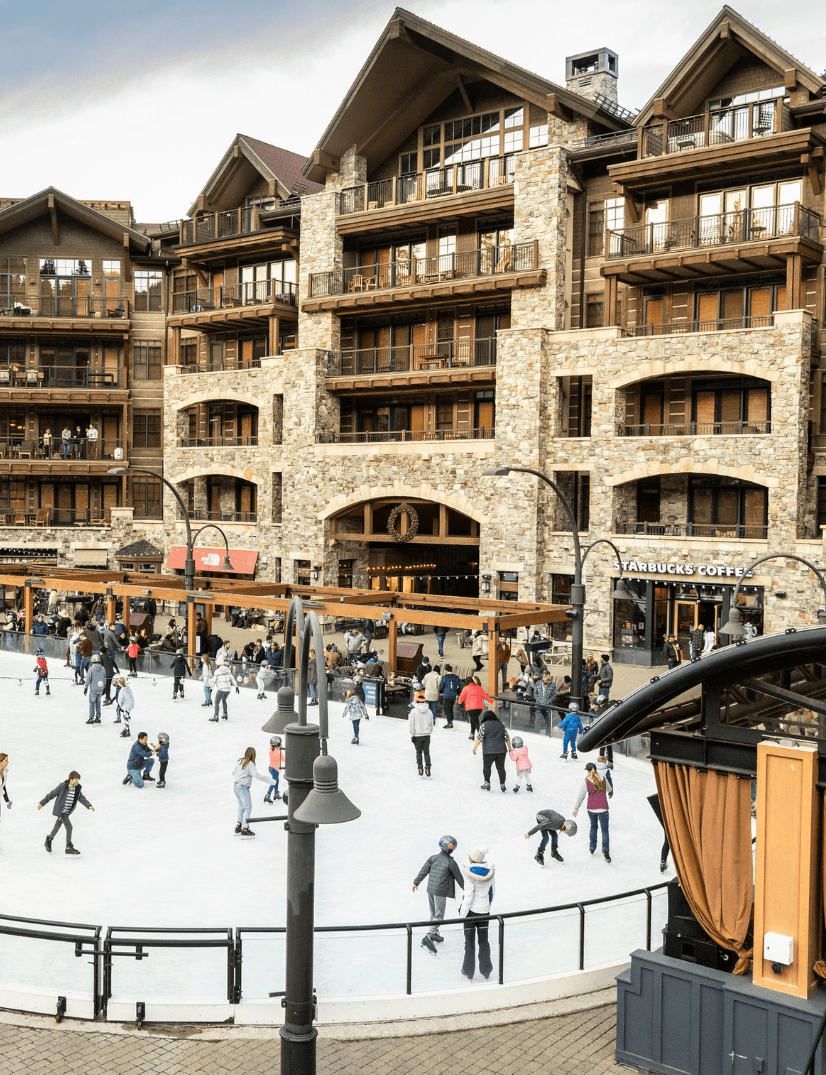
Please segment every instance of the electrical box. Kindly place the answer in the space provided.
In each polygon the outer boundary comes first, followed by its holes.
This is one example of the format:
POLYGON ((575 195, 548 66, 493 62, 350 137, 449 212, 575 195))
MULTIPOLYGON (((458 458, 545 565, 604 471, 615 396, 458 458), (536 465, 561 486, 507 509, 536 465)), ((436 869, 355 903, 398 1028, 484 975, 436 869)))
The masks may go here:
POLYGON ((767 931, 764 935, 764 945, 763 958, 768 961, 775 962, 788 967, 793 963, 794 939, 791 937, 767 931))

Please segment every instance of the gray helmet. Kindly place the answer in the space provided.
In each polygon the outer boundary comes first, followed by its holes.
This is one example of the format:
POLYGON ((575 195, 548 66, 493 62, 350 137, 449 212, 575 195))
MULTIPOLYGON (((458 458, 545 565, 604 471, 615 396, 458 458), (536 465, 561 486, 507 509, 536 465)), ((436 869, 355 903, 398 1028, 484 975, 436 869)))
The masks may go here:
POLYGON ((457 847, 457 840, 453 837, 449 835, 445 835, 439 839, 439 848, 449 854, 457 847))
POLYGON ((158 732, 158 742, 161 743, 168 744, 170 740, 168 733, 162 732, 158 732))
POLYGON ((564 826, 566 835, 573 837, 577 832, 577 823, 571 819, 567 819, 564 826))
POLYGON ((35 652, 36 657, 37 656, 41 656, 45 653, 44 652, 42 648, 38 648, 35 652))
POLYGON ((177 650, 176 648, 176 655, 183 655, 183 651, 184 652, 182 648, 178 648, 177 650))
POLYGON ((280 736, 272 736, 270 739, 270 746, 274 748, 280 748, 282 745, 282 740, 280 736))
POLYGON ((100 661, 100 656, 96 653, 94 653, 91 657, 91 662, 94 663, 99 663, 100 661))
POLYGON ((518 736, 514 736, 511 741, 513 748, 518 749, 522 748, 523 744, 522 738, 518 736))
POLYGON ((579 703, 575 702, 570 702, 568 708, 570 712, 579 712, 580 708, 579 703))

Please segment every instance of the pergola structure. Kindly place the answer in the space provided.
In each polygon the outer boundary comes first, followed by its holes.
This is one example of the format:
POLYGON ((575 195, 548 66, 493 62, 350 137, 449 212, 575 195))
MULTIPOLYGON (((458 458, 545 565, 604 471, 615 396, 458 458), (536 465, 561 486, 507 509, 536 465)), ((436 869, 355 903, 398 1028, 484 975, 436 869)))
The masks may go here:
POLYGON ((320 619, 373 619, 388 624, 388 664, 395 669, 397 660, 398 627, 400 622, 459 630, 483 630, 488 635, 488 692, 494 694, 497 689, 496 648, 503 633, 522 627, 568 621, 566 611, 570 606, 416 594, 382 590, 369 590, 264 582, 195 578, 200 589, 186 590, 182 577, 111 571, 82 571, 45 567, 40 572, 36 563, 18 567, 9 565, 0 572, 0 586, 22 589, 27 630, 32 628, 35 593, 39 590, 76 590, 107 598, 107 623, 114 620, 117 597, 123 598, 123 623, 130 626, 129 600, 132 596, 186 602, 188 639, 195 638, 197 609, 202 604, 209 631, 215 607, 262 608, 285 615, 294 595, 318 613, 320 619))

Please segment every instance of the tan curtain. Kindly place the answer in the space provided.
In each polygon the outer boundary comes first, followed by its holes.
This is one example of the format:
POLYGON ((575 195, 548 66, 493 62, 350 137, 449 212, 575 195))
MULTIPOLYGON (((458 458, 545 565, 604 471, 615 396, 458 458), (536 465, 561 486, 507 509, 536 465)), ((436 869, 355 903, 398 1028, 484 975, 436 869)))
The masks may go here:
POLYGON ((752 950, 744 947, 752 913, 752 855, 749 781, 712 771, 700 772, 692 768, 655 762, 655 773, 664 823, 680 884, 693 913, 706 933, 722 947, 735 951, 738 957, 733 973, 742 974, 748 971, 752 950))
MULTIPOLYGON (((821 838, 822 844, 821 867, 821 900, 826 889, 826 795, 822 795, 823 803, 823 813, 821 838)), ((816 974, 822 979, 826 979, 826 962, 822 959, 815 962, 813 969, 816 974)), ((826 899, 823 903, 824 924, 826 922, 826 899)))

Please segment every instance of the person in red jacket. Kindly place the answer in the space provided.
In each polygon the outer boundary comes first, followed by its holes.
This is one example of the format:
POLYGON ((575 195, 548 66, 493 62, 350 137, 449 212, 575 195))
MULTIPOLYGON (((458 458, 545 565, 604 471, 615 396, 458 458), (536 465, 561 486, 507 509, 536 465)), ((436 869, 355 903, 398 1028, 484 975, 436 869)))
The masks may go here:
POLYGON ((463 705, 470 722, 470 732, 469 739, 474 739, 479 728, 479 718, 484 706, 485 701, 495 704, 495 700, 485 691, 478 676, 474 676, 471 682, 464 687, 458 699, 459 704, 463 705))

